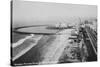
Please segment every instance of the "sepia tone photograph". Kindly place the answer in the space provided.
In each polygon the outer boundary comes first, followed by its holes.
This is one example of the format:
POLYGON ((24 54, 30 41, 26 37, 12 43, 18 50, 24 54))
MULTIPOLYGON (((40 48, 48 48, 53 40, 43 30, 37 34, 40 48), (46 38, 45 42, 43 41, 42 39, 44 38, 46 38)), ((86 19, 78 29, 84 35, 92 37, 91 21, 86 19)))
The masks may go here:
POLYGON ((97 18, 97 5, 90 5, 76 4, 60 3, 46 2, 28 1, 22 1, 12 0, 11 3, 11 66, 19 66, 34 65, 61 64, 66 63, 71 63, 90 62, 95 62, 99 59, 97 57, 98 53, 97 36, 98 19, 97 18))

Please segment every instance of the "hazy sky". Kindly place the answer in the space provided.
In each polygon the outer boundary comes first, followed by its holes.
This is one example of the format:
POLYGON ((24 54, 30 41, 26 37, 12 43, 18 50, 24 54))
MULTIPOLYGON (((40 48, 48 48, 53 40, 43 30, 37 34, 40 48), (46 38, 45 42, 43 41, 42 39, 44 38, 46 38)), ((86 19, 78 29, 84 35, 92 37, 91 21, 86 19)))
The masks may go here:
POLYGON ((23 25, 27 24, 25 25, 29 24, 27 25, 44 24, 51 24, 56 23, 60 21, 62 20, 60 19, 61 17, 63 21, 69 21, 65 18, 69 18, 71 17, 75 18, 82 17, 96 17, 97 15, 97 6, 91 5, 82 5, 66 4, 50 3, 38 2, 22 1, 14 1, 13 4, 13 21, 14 25, 19 25, 21 24, 23 25), (56 20, 57 22, 55 22, 56 20))

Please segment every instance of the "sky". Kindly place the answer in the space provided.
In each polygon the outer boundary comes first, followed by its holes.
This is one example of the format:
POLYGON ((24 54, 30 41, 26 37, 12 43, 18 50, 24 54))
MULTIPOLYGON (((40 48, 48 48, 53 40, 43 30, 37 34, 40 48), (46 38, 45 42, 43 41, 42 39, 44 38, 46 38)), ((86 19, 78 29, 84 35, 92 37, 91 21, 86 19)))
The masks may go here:
POLYGON ((39 25, 44 24, 55 24, 61 22, 69 23, 73 23, 78 22, 74 20, 78 20, 79 17, 97 17, 97 6, 95 5, 82 5, 70 4, 54 3, 39 2, 23 1, 15 1, 17 0, 13 1, 13 5, 12 8, 13 6, 12 12, 13 12, 12 16, 13 16, 12 18, 13 22, 13 26, 18 26, 22 25, 20 26, 24 25, 22 26, 27 25, 34 25, 41 24, 39 25))

